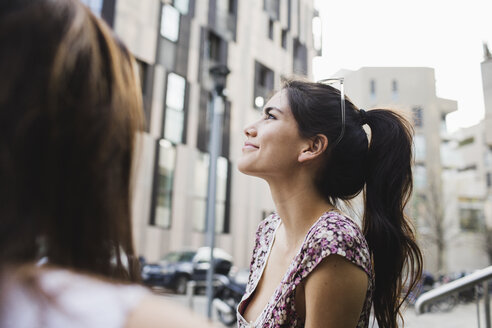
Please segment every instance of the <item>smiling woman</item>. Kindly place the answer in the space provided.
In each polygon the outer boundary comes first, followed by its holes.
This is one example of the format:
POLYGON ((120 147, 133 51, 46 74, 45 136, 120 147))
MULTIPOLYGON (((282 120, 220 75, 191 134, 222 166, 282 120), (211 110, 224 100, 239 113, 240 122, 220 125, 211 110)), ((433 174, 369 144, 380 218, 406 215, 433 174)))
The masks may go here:
POLYGON ((400 298, 407 271, 411 290, 419 278, 422 268, 421 253, 414 240, 414 233, 403 212, 412 187, 411 161, 412 137, 410 124, 397 114, 388 110, 360 111, 335 88, 324 84, 292 80, 287 82, 266 104, 261 118, 244 129, 246 139, 238 165, 240 172, 262 178, 268 183, 277 211, 259 224, 246 292, 238 308, 239 327, 368 327, 372 305, 379 327, 396 328, 399 309, 407 294, 400 298), (337 208, 341 201, 348 201, 365 189, 364 219, 362 228, 337 208), (372 136, 370 143, 362 125, 370 126, 372 136))

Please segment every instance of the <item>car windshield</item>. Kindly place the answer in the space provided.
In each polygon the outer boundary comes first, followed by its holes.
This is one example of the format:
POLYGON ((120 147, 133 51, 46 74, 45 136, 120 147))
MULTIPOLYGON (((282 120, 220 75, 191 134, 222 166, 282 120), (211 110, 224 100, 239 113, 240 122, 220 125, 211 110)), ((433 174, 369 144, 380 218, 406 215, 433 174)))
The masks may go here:
POLYGON ((192 251, 188 251, 186 252, 173 252, 166 255, 162 260, 168 262, 185 262, 192 261, 193 258, 195 254, 196 253, 192 251))

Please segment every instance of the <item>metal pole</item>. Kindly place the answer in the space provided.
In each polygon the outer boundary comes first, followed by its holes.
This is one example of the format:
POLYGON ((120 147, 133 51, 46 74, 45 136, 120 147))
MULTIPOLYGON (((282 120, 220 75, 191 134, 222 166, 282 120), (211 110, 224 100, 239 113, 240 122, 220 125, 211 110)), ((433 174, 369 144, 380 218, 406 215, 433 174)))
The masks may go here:
POLYGON ((484 305, 485 309, 484 308, 485 318, 485 327, 487 328, 491 328, 490 308, 489 289, 489 281, 484 281, 483 284, 484 301, 484 305))
POLYGON ((208 301, 207 316, 210 320, 212 317, 213 290, 214 261, 213 252, 215 244, 215 214, 216 192, 216 178, 217 158, 219 154, 221 146, 221 131, 223 111, 223 99, 215 89, 212 100, 211 120, 212 122, 210 133, 210 140, 209 145, 210 157, 207 199, 206 209, 207 231, 207 243, 210 248, 210 265, 207 274, 207 281, 206 292, 208 301))
POLYGON ((475 285, 475 296, 476 300, 477 318, 477 327, 479 328, 481 327, 480 322, 480 318, 479 301, 480 301, 479 297, 478 286, 480 285, 475 285))

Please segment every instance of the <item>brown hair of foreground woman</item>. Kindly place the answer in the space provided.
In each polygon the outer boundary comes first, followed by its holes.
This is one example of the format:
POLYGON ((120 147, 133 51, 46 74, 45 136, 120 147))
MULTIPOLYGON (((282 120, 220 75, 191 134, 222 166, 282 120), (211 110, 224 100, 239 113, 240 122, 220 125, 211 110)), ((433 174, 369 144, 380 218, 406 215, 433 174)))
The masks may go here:
POLYGON ((142 287, 127 282, 138 280, 139 271, 132 244, 131 217, 131 180, 136 133, 142 126, 141 96, 135 76, 132 56, 110 29, 77 0, 8 0, 0 3, 0 148, 0 327, 207 327, 208 323, 196 318, 186 310, 160 299, 142 287), (42 258, 48 265, 37 264, 42 258))
POLYGON ((0 69, 2 76, 0 83, 0 179, 0 216, 2 223, 0 234, 0 265, 33 262, 43 256, 48 258, 50 264, 69 267, 91 273, 131 280, 138 279, 130 226, 130 177, 136 132, 142 124, 140 98, 132 69, 131 56, 123 45, 117 42, 110 29, 76 1, 39 1, 18 0, 4 2, 0 8, 0 69), (130 263, 129 270, 124 269, 121 260, 126 254, 130 263))

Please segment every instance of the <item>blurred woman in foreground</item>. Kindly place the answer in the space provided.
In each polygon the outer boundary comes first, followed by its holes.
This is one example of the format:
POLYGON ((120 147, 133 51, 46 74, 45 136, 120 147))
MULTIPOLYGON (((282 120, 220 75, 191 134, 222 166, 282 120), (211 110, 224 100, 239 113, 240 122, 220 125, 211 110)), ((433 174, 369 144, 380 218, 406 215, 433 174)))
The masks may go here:
POLYGON ((135 134, 142 127, 141 98, 133 70, 133 59, 125 46, 118 42, 110 29, 77 0, 10 0, 0 2, 0 148, 0 327, 202 327, 208 324, 195 318, 187 311, 153 296, 144 288, 131 283, 139 279, 138 264, 132 244, 131 222, 131 174, 134 157, 135 134), (48 259, 46 265, 36 266, 40 258, 48 259))

